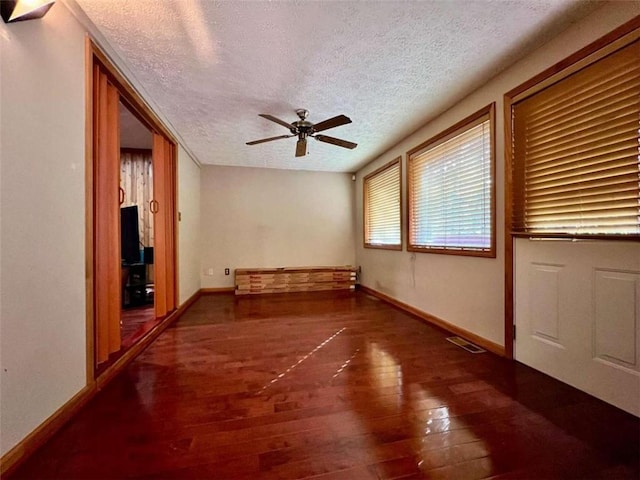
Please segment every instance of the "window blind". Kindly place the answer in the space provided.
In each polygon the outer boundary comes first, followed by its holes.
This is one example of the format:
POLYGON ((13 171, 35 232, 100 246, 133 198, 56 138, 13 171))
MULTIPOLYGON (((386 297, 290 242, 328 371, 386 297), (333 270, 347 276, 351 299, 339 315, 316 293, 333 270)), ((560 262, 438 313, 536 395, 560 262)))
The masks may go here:
POLYGON ((640 41, 636 41, 521 101, 513 106, 513 167, 514 231, 536 234, 587 235, 640 235, 640 41))
POLYGON ((492 175, 491 122, 488 114, 456 131, 450 139, 410 155, 408 161, 409 205, 409 245, 412 249, 491 252, 493 247, 492 230, 492 175))
POLYGON ((400 157, 364 178, 364 228, 365 246, 401 249, 401 192, 400 157))

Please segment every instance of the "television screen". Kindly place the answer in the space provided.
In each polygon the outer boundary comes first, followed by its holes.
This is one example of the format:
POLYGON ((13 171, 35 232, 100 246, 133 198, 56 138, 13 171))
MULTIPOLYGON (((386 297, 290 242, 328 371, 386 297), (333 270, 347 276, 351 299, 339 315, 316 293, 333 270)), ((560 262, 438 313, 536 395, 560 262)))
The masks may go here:
POLYGON ((140 261, 140 244, 139 237, 138 214, 138 207, 136 206, 121 207, 121 256, 124 263, 128 264, 139 263, 140 261))

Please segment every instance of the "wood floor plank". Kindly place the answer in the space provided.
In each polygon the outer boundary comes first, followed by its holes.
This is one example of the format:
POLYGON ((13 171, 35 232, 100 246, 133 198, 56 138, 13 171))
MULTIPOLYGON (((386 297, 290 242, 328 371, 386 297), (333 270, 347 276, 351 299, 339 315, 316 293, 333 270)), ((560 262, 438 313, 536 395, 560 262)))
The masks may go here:
POLYGON ((175 325, 168 329, 56 435, 9 478, 39 479, 114 478, 280 479, 357 480, 412 478, 446 479, 619 478, 637 479, 640 475, 640 420, 525 366, 486 353, 473 355, 446 341, 446 333, 360 292, 319 292, 236 298, 233 294, 202 296, 175 325))

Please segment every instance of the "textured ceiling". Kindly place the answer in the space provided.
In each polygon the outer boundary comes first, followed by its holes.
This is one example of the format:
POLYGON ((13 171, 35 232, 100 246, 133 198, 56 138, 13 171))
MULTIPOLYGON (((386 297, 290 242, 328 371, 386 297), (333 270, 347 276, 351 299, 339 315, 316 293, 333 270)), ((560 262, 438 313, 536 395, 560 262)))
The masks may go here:
POLYGON ((506 67, 594 9, 599 3, 578 0, 382 1, 286 1, 262 2, 191 0, 75 0, 122 59, 200 162, 208 164, 352 172, 372 160, 429 120, 463 98, 506 67), (294 137, 248 147, 244 142, 289 133, 285 128, 256 115, 266 112, 289 122, 296 120, 296 108, 308 108, 310 121, 316 123, 342 113, 350 117, 354 122, 322 133, 359 143, 354 151, 310 140, 308 156, 296 159, 294 137))

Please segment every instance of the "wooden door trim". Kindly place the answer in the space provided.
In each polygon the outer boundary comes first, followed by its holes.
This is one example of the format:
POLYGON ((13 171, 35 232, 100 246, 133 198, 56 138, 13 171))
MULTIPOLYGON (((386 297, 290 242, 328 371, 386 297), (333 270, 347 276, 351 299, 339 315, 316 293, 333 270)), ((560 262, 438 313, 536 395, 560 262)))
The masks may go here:
POLYGON ((94 250, 93 246, 94 226, 94 220, 93 203, 94 199, 93 164, 93 80, 93 51, 92 42, 88 35, 85 38, 85 275, 86 349, 86 382, 89 387, 95 383, 95 330, 94 303, 95 299, 94 292, 94 250))
POLYGON ((121 95, 121 98, 129 110, 148 128, 166 137, 171 143, 176 144, 178 143, 172 133, 165 127, 163 123, 144 100, 142 96, 129 82, 111 61, 107 55, 93 42, 91 42, 92 54, 106 70, 109 75, 111 80, 118 89, 121 95))
POLYGON ((513 197, 512 190, 513 186, 512 173, 512 153, 510 140, 512 135, 511 120, 511 109, 512 99, 505 93, 504 100, 504 212, 504 235, 505 265, 504 290, 505 294, 504 301, 505 314, 504 327, 504 341, 505 357, 509 359, 514 359, 514 313, 513 309, 514 297, 513 289, 514 273, 514 264, 513 239, 511 231, 511 227, 513 222, 513 210, 512 205, 513 197))

